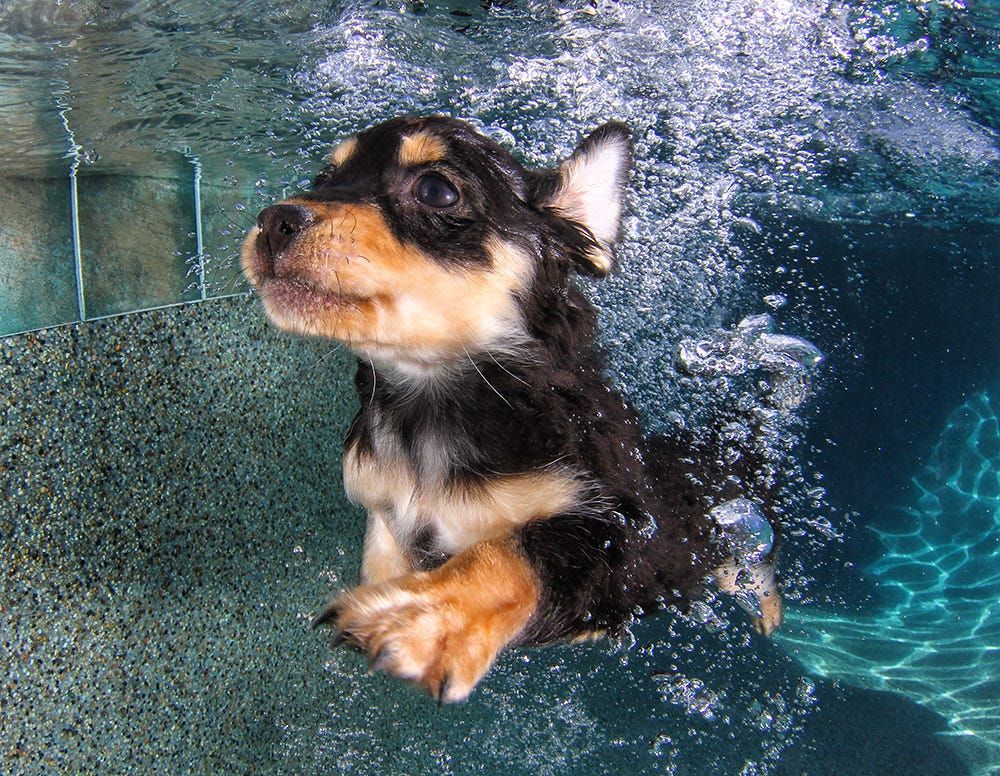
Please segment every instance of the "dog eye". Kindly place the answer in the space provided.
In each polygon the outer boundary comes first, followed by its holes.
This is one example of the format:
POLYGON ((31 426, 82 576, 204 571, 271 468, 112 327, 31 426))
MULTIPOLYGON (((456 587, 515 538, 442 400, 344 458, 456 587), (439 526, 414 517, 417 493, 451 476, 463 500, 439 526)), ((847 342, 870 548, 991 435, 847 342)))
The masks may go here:
POLYGON ((421 176, 416 182, 414 192, 416 199, 422 203, 431 207, 441 209, 449 207, 456 203, 459 197, 457 189, 445 178, 435 173, 428 173, 421 176))

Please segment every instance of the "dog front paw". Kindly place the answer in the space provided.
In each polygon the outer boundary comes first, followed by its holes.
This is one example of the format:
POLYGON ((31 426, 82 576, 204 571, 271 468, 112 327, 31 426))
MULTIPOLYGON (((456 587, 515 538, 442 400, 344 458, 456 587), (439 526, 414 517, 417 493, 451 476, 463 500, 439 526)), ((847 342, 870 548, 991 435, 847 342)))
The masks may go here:
POLYGON ((416 572, 379 584, 361 586, 336 598, 315 623, 332 622, 338 633, 337 641, 357 648, 368 655, 372 669, 416 683, 441 703, 465 700, 492 665, 498 653, 522 631, 534 611, 538 600, 538 582, 524 559, 506 544, 489 542, 472 547, 432 572, 416 572))

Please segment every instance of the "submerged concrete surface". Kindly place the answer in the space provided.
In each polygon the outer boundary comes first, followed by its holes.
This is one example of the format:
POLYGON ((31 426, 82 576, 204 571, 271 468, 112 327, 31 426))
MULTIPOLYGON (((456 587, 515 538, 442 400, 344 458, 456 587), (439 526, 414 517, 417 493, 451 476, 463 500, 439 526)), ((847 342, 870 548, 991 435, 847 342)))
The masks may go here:
POLYGON ((897 692, 936 712, 948 721, 948 733, 975 764, 977 773, 994 774, 1000 761, 1000 506, 1000 426, 995 403, 987 393, 976 394, 952 412, 922 471, 913 478, 912 503, 899 515, 893 528, 874 528, 885 550, 868 571, 878 582, 882 605, 849 618, 838 612, 804 611, 778 639, 817 675, 839 679, 861 687, 897 692))
POLYGON ((773 642, 755 636, 741 612, 725 597, 698 605, 689 618, 670 612, 641 624, 618 646, 608 642, 507 652, 467 703, 442 709, 400 682, 368 674, 362 656, 329 648, 329 634, 309 631, 309 619, 335 591, 356 581, 364 519, 342 494, 339 450, 354 408, 351 357, 327 343, 286 336, 268 327, 255 300, 235 297, 0 339, 0 771, 6 774, 148 773, 559 774, 850 774, 888 776, 913 772, 957 776, 969 771, 940 737, 945 721, 898 696, 847 690, 810 676, 773 642))
POLYGON ((6 773, 249 772, 259 766, 275 743, 277 719, 294 714, 298 696, 288 683, 319 682, 326 646, 307 632, 309 610, 320 605, 332 588, 326 570, 357 566, 328 536, 342 534, 343 547, 356 548, 362 530, 341 495, 340 442, 352 412, 346 361, 325 344, 289 339, 267 327, 255 307, 240 299, 85 324, 0 340, 0 624, 2 652, 0 771, 6 773), (317 675, 300 677, 293 669, 307 666, 317 675))

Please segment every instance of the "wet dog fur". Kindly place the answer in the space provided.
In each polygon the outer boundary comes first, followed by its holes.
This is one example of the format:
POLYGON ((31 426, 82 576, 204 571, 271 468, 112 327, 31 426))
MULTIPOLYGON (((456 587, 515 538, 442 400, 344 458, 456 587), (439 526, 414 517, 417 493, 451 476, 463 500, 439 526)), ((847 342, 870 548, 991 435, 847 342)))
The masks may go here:
POLYGON ((309 191, 262 210, 243 247, 242 266, 275 325, 294 332, 340 340, 358 355, 356 383, 360 407, 345 443, 344 478, 347 494, 368 513, 360 585, 335 599, 316 622, 332 624, 340 640, 367 653, 373 668, 415 682, 443 703, 465 699, 505 648, 618 632, 635 617, 689 601, 708 577, 733 594, 748 586, 760 603, 756 627, 767 634, 781 622, 781 604, 768 561, 744 569, 728 555, 708 509, 735 496, 766 500, 766 493, 747 493, 747 473, 727 470, 712 443, 644 435, 635 409, 611 386, 595 341, 596 311, 572 280, 576 272, 601 278, 612 270, 632 152, 630 130, 617 122, 598 127, 558 168, 528 171, 506 150, 455 118, 428 117, 392 119, 346 140, 335 149, 309 191))

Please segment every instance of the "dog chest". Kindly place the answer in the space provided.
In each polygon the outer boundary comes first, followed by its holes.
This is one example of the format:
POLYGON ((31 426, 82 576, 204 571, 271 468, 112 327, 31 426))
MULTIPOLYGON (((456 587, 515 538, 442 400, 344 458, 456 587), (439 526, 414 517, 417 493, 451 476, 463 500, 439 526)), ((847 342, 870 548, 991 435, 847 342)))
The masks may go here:
POLYGON ((480 478, 449 479, 442 477, 420 476, 413 465, 399 454, 372 454, 361 451, 355 443, 346 450, 344 458, 344 482, 348 497, 368 510, 381 516, 401 547, 410 547, 418 535, 432 535, 435 550, 453 555, 474 544, 503 536, 519 525, 574 509, 585 499, 586 485, 570 470, 554 468, 517 474, 480 478))

